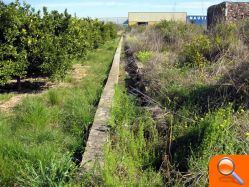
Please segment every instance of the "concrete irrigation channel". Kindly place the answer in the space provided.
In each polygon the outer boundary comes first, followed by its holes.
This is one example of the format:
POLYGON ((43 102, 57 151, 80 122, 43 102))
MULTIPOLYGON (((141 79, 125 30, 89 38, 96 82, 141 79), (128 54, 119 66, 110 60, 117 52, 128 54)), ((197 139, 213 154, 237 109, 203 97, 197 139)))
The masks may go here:
POLYGON ((91 171, 96 163, 99 165, 103 165, 103 147, 107 141, 109 136, 108 123, 112 102, 115 92, 115 86, 118 82, 119 74, 119 70, 121 51, 123 41, 123 37, 121 37, 118 47, 115 54, 110 72, 105 86, 102 93, 94 119, 89 135, 84 153, 82 159, 80 166, 81 168, 80 177, 86 172, 91 171))

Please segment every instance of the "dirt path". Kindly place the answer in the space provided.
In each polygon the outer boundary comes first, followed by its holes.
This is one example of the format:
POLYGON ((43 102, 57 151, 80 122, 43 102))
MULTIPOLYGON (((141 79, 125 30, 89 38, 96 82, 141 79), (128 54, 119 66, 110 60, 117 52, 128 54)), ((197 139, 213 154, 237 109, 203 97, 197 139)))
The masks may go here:
POLYGON ((72 78, 76 80, 76 81, 80 81, 81 79, 87 75, 87 69, 91 67, 89 66, 83 66, 80 64, 75 64, 74 63, 73 68, 72 78))
POLYGON ((7 101, 6 101, 1 104, 0 105, 0 110, 3 112, 7 112, 12 108, 16 106, 27 94, 19 94, 17 95, 16 95, 12 97, 7 101))
MULTIPOLYGON (((37 96, 41 95, 45 93, 50 89, 52 88, 65 87, 70 87, 71 85, 70 83, 62 82, 55 83, 49 82, 47 82, 45 87, 44 89, 40 91, 36 91, 24 93, 14 93, 14 96, 13 96, 8 100, 1 103, 0 101, 0 110, 1 112, 5 112, 7 113, 23 100, 25 97, 30 96, 37 96)), ((71 76, 74 82, 78 82, 84 77, 87 75, 87 69, 91 66, 84 66, 80 64, 75 64, 73 65, 73 69, 71 75, 71 76)))

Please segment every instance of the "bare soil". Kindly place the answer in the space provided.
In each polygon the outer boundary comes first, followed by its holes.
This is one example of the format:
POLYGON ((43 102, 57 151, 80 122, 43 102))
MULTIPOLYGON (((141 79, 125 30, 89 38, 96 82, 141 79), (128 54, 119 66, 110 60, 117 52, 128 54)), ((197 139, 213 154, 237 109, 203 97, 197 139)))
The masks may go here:
MULTIPOLYGON (((70 87, 71 85, 70 83, 62 82, 52 82, 47 78, 39 78, 31 79, 33 78, 24 79, 22 83, 23 89, 19 91, 18 92, 14 86, 14 80, 13 82, 12 80, 8 86, 4 88, 0 88, 0 94, 3 93, 13 93, 14 95, 8 100, 1 103, 0 101, 0 111, 8 113, 26 97, 29 96, 36 96, 41 95, 45 93, 50 89, 52 88, 65 87, 70 87)), ((87 70, 90 66, 84 66, 80 64, 74 64, 73 67, 71 74, 72 78, 74 82, 78 82, 84 77, 87 75, 87 70)))

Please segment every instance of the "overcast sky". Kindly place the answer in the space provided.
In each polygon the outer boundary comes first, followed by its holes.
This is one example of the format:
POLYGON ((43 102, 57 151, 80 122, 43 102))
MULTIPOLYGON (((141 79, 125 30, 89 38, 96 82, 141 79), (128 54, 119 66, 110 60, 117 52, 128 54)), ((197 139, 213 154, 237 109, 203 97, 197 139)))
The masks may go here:
MULTIPOLYGON (((200 0, 202 1, 194 0, 26 0, 26 2, 36 9, 40 9, 44 6, 48 7, 49 10, 54 10, 63 11, 66 7, 69 13, 74 14, 75 12, 78 17, 94 17, 98 18, 107 17, 127 17, 128 12, 135 11, 141 11, 162 12, 173 11, 182 12, 186 12, 190 15, 206 15, 207 8, 212 5, 222 2, 222 0, 200 0)), ((6 3, 12 2, 10 0, 2 0, 6 3)))

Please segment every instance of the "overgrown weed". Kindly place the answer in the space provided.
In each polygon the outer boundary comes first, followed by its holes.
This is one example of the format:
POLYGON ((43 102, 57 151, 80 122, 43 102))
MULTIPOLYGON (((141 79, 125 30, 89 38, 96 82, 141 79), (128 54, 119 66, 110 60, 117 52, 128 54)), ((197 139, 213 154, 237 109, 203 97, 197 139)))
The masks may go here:
POLYGON ((137 107, 134 100, 121 88, 117 87, 116 89, 110 124, 111 128, 111 139, 105 148, 105 163, 102 174, 104 185, 109 186, 162 186, 162 178, 159 171, 155 170, 156 166, 155 164, 157 159, 159 159, 157 150, 159 143, 158 136, 155 123, 151 116, 151 114, 137 107))
MULTIPOLYGON (((244 121, 249 118, 247 114, 248 108, 248 54, 247 38, 245 35, 247 26, 247 22, 235 23, 230 23, 218 25, 210 31, 205 31, 201 28, 193 25, 165 21, 161 23, 154 28, 149 28, 155 30, 163 35, 163 47, 161 51, 158 51, 160 58, 152 58, 145 63, 142 70, 142 80, 144 81, 146 89, 146 94, 158 102, 161 106, 166 108, 167 113, 166 118, 171 118, 172 133, 171 162, 171 166, 165 165, 161 169, 164 181, 167 186, 204 186, 208 184, 207 177, 209 159, 216 154, 248 154, 248 126, 244 121), (246 111, 241 113, 242 110, 246 111)), ((132 52, 137 53, 145 50, 148 46, 144 46, 141 48, 137 48, 132 52)), ((135 37, 144 36, 142 32, 138 32, 135 37)), ((139 42, 145 44, 145 39, 141 38, 139 42)), ((125 44, 129 45, 129 41, 125 44)))

